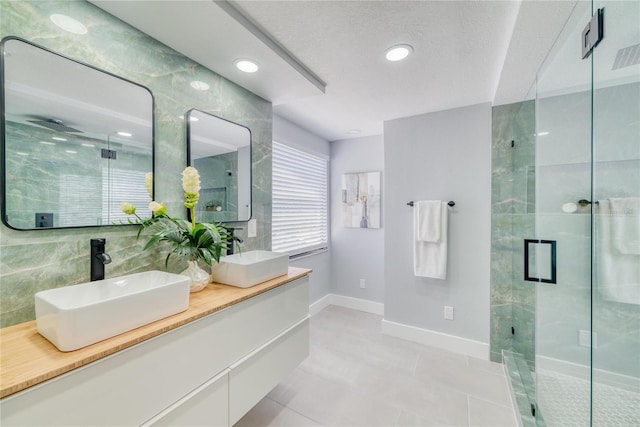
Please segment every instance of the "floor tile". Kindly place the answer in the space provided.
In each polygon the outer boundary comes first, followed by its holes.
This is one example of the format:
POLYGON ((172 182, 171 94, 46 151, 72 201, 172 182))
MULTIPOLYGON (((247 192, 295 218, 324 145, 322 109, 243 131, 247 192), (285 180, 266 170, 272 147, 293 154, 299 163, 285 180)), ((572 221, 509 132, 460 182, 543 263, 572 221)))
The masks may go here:
POLYGON ((421 354, 416 367, 415 376, 425 383, 435 382, 447 387, 502 406, 510 406, 511 402, 507 383, 503 373, 494 373, 487 370, 469 366, 468 358, 464 356, 430 351, 426 351, 421 354))
POLYGON ((508 392, 502 365, 461 355, 381 334, 381 316, 333 306, 329 306, 310 319, 310 356, 238 423, 237 427, 264 426, 320 425, 325 427, 342 426, 383 426, 387 427, 420 426, 493 426, 515 425, 508 392))
POLYGON ((486 401, 469 396, 469 423, 470 427, 512 427, 517 425, 515 414, 512 408, 496 405, 486 401))
POLYGON ((319 426, 321 425, 267 398, 260 402, 240 420, 233 427, 310 427, 319 426))
POLYGON ((468 400, 466 394, 443 387, 436 383, 426 384, 412 376, 400 374, 393 374, 375 369, 365 368, 359 372, 361 376, 358 380, 357 387, 371 397, 392 406, 413 414, 421 418, 426 426, 454 426, 467 425, 468 400))
POLYGON ((356 390, 345 385, 309 374, 297 368, 292 375, 279 385, 269 394, 269 398, 315 421, 327 426, 394 426, 399 416, 399 410, 391 406, 363 395, 356 390))

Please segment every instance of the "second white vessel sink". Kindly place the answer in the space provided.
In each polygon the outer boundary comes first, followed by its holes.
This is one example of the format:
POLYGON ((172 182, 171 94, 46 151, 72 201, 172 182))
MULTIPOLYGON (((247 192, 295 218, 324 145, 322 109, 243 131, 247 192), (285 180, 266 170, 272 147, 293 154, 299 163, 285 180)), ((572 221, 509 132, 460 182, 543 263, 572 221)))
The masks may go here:
POLYGON ((220 283, 243 288, 250 287, 277 277, 288 274, 288 263, 289 257, 287 253, 282 253, 260 250, 255 250, 222 257, 218 264, 212 264, 211 269, 211 274, 213 282, 220 283))
POLYGON ((72 351, 128 331, 188 309, 190 277, 159 271, 149 271, 39 292, 35 296, 35 307, 38 332, 50 341, 61 351, 72 351))

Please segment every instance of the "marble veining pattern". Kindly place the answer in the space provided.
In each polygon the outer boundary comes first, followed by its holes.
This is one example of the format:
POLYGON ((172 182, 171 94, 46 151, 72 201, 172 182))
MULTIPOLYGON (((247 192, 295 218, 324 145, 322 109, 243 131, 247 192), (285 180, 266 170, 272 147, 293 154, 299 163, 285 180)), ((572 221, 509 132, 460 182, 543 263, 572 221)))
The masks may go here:
MULTIPOLYGON (((20 37, 64 55, 148 87, 154 95, 156 199, 166 203, 170 214, 184 216, 180 174, 186 163, 186 124, 181 118, 189 109, 196 108, 249 127, 253 136, 253 184, 252 205, 253 217, 257 219, 257 238, 246 239, 246 227, 237 234, 244 239, 243 250, 271 248, 271 155, 272 107, 270 103, 214 73, 85 1, 1 1, 0 6, 0 35, 20 37), (84 23, 89 33, 81 36, 65 32, 48 20, 51 13, 67 14, 84 23), (188 84, 193 80, 202 80, 210 85, 209 91, 195 91, 188 84)), ((166 252, 160 248, 143 252, 143 239, 136 241, 136 227, 126 226, 56 230, 16 231, 1 225, 0 232, 0 326, 6 326, 34 319, 33 294, 39 290, 86 282, 89 278, 89 239, 97 237, 107 238, 107 250, 114 261, 105 269, 108 277, 152 269, 163 269, 166 252)), ((187 265, 176 260, 169 264, 169 271, 179 272, 187 265)))
POLYGON ((491 260, 491 332, 490 349, 491 361, 502 361, 502 350, 512 350, 522 354, 533 365, 534 356, 535 288, 533 284, 523 280, 523 239, 534 237, 535 213, 535 177, 533 170, 535 161, 534 130, 534 101, 518 103, 494 107, 492 111, 492 237, 491 260), (515 335, 511 331, 511 327, 515 327, 515 335))

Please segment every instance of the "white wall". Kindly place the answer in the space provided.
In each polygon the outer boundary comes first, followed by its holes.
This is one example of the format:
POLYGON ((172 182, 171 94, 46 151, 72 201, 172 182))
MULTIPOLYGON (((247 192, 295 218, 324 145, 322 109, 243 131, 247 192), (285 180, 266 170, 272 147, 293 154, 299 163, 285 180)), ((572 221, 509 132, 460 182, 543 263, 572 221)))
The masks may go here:
MULTIPOLYGON (((289 121, 274 114, 273 119, 273 140, 313 154, 323 156, 329 159, 330 153, 330 146, 329 142, 311 133, 289 121)), ((310 303, 315 302, 329 293, 331 284, 331 259, 330 252, 325 252, 306 257, 290 262, 290 266, 309 268, 314 269, 310 277, 310 303)))
POLYGON ((388 121, 384 125, 384 153, 385 165, 383 199, 385 218, 384 236, 385 320, 484 343, 489 343, 490 291, 490 232, 491 170, 490 166, 491 144, 491 105, 488 103, 388 121), (456 207, 449 210, 449 228, 448 273, 446 281, 413 276, 412 235, 412 221, 413 209, 405 204, 409 201, 427 199, 454 200, 456 207), (453 306, 455 317, 453 321, 443 319, 443 309, 445 305, 453 306))
MULTIPOLYGON (((342 226, 341 195, 342 173, 381 171, 384 180, 384 139, 382 135, 331 142, 331 149, 331 248, 332 252, 331 267, 331 293, 378 302, 384 302, 384 235, 385 219, 383 213, 381 229, 346 228, 342 226), (359 283, 360 279, 365 279, 365 289, 361 289, 359 283)), ((383 201, 386 195, 382 193, 383 201)))

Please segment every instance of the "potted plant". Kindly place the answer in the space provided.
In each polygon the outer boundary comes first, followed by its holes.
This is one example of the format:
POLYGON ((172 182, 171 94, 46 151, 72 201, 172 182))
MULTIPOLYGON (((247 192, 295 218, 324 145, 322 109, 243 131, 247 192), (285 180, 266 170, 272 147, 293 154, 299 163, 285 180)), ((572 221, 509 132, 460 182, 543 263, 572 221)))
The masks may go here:
MULTIPOLYGON (((173 255, 186 259, 189 267, 181 273, 190 277, 191 281, 190 292, 196 292, 203 289, 209 281, 209 274, 199 266, 199 261, 211 265, 213 261, 219 262, 223 250, 227 249, 231 240, 237 240, 228 228, 221 224, 209 223, 197 223, 196 218, 195 207, 198 202, 200 187, 200 177, 196 168, 189 166, 182 173, 182 184, 185 200, 183 205, 189 209, 191 221, 180 218, 173 218, 167 215, 165 205, 154 201, 150 202, 149 207, 153 214, 152 218, 144 219, 139 217, 135 212, 135 206, 129 203, 121 203, 121 210, 128 215, 135 215, 142 226, 138 232, 138 238, 144 229, 150 236, 149 240, 144 247, 145 251, 160 242, 168 243, 170 249, 165 260, 165 266, 168 265, 169 258, 173 255)), ((148 191, 151 186, 147 183, 148 191)))

